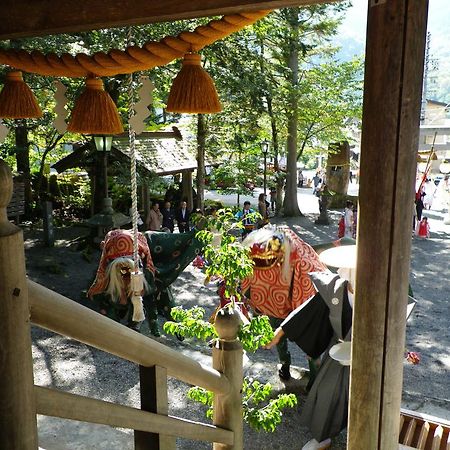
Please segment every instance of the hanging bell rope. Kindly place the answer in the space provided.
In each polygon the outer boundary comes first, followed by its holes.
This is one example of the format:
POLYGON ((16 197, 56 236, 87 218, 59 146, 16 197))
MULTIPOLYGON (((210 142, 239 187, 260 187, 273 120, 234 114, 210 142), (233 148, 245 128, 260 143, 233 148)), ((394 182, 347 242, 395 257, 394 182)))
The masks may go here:
POLYGON ((76 101, 67 129, 67 131, 85 134, 92 134, 111 135, 123 133, 123 126, 115 104, 109 94, 104 90, 103 81, 98 78, 88 78, 86 81, 86 86, 84 91, 76 101))
POLYGON ((168 98, 166 111, 170 112, 185 113, 216 113, 221 111, 222 107, 213 80, 206 71, 202 68, 200 55, 196 53, 189 53, 184 56, 183 65, 181 70, 174 80, 168 98))
POLYGON ((270 10, 259 11, 227 15, 218 20, 212 20, 207 25, 198 27, 192 32, 183 32, 175 37, 166 37, 158 42, 148 42, 141 47, 135 46, 130 46, 124 51, 113 49, 107 53, 99 52, 91 56, 81 53, 74 56, 65 53, 59 56, 54 53, 44 54, 38 51, 28 52, 24 50, 8 49, 0 49, 0 63, 32 73, 48 76, 76 77, 99 76, 111 76, 145 70, 165 65, 191 51, 196 52, 208 45, 254 23, 269 14, 270 10))
MULTIPOLYGON (((131 300, 133 307, 133 315, 132 320, 138 322, 143 321, 145 318, 142 295, 142 291, 144 288, 144 277, 143 270, 139 266, 139 255, 138 250, 139 246, 138 237, 138 219, 139 215, 137 201, 137 175, 136 148, 135 144, 136 134, 132 125, 133 121, 135 102, 135 95, 133 84, 133 73, 128 74, 128 94, 129 98, 128 115, 128 127, 130 156, 131 190, 132 208, 131 206, 132 216, 133 240, 133 252, 134 270, 131 276, 131 289, 132 291, 131 300)), ((130 47, 132 36, 132 30, 129 26, 127 33, 127 43, 130 47)))
POLYGON ((22 72, 20 71, 12 71, 6 74, 6 78, 4 86, 0 94, 0 118, 22 119, 23 118, 38 118, 43 116, 42 112, 33 93, 27 84, 23 81, 22 72))

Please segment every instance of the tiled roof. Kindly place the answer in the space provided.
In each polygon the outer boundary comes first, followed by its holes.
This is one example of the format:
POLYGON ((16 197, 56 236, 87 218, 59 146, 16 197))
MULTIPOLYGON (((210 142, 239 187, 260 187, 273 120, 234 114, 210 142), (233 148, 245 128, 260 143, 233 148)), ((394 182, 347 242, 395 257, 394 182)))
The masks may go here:
MULTIPOLYGON (((144 133, 140 136, 137 136, 135 142, 137 163, 148 170, 160 175, 170 174, 186 170, 193 170, 197 168, 197 162, 195 158, 188 150, 187 142, 182 139, 175 137, 156 138, 152 137, 150 133, 144 133)), ((129 158, 130 155, 129 141, 127 136, 120 136, 113 138, 113 146, 129 158)))
MULTIPOLYGON (((173 131, 165 132, 149 132, 136 136, 135 146, 136 150, 138 167, 158 175, 165 175, 172 174, 187 170, 195 170, 197 167, 197 162, 195 157, 188 149, 188 145, 187 141, 183 139, 178 129, 173 126, 173 131)), ((77 148, 71 153, 57 162, 52 167, 61 172, 74 167, 88 167, 96 164, 95 151, 90 143, 77 148)), ((130 155, 128 134, 114 136, 109 159, 109 166, 116 160, 120 164, 129 164, 130 155)))

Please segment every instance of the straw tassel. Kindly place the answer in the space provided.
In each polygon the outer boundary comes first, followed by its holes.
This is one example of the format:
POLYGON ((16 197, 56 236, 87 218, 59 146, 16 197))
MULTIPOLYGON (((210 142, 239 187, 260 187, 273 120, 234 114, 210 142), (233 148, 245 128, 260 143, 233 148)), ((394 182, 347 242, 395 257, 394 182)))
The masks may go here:
POLYGON ((86 81, 86 88, 76 101, 67 129, 68 131, 85 134, 92 134, 111 135, 118 134, 123 132, 123 125, 116 107, 111 97, 104 89, 102 80, 98 78, 88 78, 86 81))
POLYGON ((20 71, 12 71, 6 74, 6 78, 4 86, 0 94, 0 118, 22 119, 23 118, 38 118, 43 116, 42 112, 33 93, 27 84, 23 81, 22 72, 20 71))
POLYGON ((185 113, 215 113, 220 112, 222 108, 213 80, 209 75, 201 66, 201 55, 194 53, 189 53, 184 56, 183 65, 181 70, 174 80, 172 86, 168 99, 166 111, 170 112, 185 113))

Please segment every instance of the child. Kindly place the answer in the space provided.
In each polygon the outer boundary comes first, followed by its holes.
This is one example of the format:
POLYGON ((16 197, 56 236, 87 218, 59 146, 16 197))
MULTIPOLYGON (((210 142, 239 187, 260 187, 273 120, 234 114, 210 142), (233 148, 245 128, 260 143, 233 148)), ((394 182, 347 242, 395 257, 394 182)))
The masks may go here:
POLYGON ((429 238, 430 236, 430 228, 427 217, 423 217, 421 221, 417 223, 416 232, 416 236, 423 238, 429 238))

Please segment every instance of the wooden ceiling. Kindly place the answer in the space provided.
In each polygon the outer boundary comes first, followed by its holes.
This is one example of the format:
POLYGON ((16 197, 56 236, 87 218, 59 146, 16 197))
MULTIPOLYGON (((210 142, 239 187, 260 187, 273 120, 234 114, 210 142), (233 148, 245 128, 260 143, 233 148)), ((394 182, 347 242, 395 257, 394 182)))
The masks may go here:
POLYGON ((144 24, 154 22, 173 21, 192 18, 236 13, 240 12, 273 9, 292 6, 302 6, 323 3, 331 3, 337 0, 127 0, 2 0, 2 7, 0 11, 0 40, 91 30, 95 29, 144 24))

